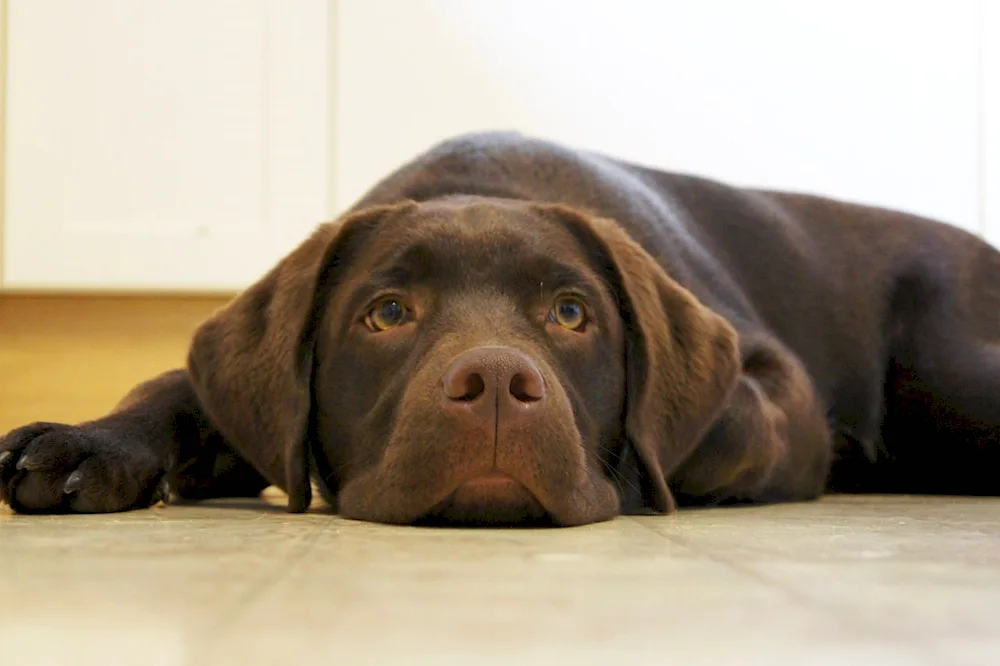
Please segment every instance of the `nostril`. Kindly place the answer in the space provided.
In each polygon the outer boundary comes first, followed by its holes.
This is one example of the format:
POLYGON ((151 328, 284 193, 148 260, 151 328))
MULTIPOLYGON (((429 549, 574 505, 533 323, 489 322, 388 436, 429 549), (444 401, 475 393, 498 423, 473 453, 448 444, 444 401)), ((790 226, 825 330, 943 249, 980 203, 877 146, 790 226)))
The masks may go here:
POLYGON ((452 400, 468 402, 473 401, 480 397, 485 391, 485 383, 483 378, 479 373, 471 372, 465 375, 464 379, 459 386, 459 390, 449 395, 452 400))
MULTIPOLYGON (((455 357, 445 372, 439 385, 447 404, 465 403, 469 408, 475 402, 476 410, 482 411, 486 405, 499 407, 501 403, 510 406, 524 406, 544 400, 546 387, 542 374, 530 357, 513 348, 487 346, 470 349, 455 357)), ((460 409, 457 413, 466 413, 460 409)))
POLYGON ((530 373, 516 372, 510 380, 509 390, 512 396, 519 401, 526 403, 535 402, 541 400, 544 395, 544 388, 541 377, 536 373, 528 372, 530 373))

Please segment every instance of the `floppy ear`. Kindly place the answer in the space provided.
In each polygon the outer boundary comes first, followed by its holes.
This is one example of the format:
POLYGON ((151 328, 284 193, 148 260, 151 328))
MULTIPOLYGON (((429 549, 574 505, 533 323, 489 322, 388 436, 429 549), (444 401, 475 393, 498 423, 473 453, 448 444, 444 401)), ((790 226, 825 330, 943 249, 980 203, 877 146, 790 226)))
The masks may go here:
POLYGON ((288 511, 306 511, 312 498, 307 459, 311 403, 311 386, 315 333, 342 258, 341 251, 360 230, 368 228, 391 211, 401 210, 413 204, 409 203, 365 209, 320 227, 317 231, 261 279, 203 323, 194 335, 188 358, 189 375, 203 411, 224 436, 269 482, 282 488, 289 496, 288 511))
POLYGON ((563 219, 585 247, 598 254, 593 259, 606 268, 616 295, 626 334, 626 398, 625 431, 646 473, 645 503, 660 512, 672 512, 677 507, 666 481, 696 446, 720 412, 741 370, 737 333, 727 321, 699 302, 693 294, 672 279, 664 269, 614 221, 586 215, 565 205, 545 205, 548 210, 563 219))

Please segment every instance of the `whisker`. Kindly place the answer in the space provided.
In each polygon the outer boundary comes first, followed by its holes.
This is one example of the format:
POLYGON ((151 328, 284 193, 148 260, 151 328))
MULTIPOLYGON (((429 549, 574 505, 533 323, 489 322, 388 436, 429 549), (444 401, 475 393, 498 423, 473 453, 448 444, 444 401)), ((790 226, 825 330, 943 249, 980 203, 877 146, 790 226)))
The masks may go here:
MULTIPOLYGON (((602 466, 608 473, 610 477, 614 480, 622 494, 625 495, 625 490, 621 483, 623 482, 628 485, 632 490, 641 496, 641 490, 618 470, 602 458, 602 466)), ((598 451, 606 453, 615 456, 616 452, 608 446, 598 442, 597 447, 598 451)))

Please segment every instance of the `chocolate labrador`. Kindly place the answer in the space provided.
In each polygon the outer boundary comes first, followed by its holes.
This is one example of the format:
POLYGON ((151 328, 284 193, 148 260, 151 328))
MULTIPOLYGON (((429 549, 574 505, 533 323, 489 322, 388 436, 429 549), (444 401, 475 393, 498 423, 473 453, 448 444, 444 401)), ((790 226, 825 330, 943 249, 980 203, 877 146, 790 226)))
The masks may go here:
POLYGON ((137 387, 110 415, 79 425, 35 422, 0 439, 0 498, 19 512, 111 512, 148 506, 166 496, 191 499, 255 495, 273 483, 288 492, 291 512, 308 508, 313 485, 345 517, 390 523, 583 524, 626 513, 672 511, 679 504, 763 503, 814 499, 825 491, 1000 494, 1000 253, 970 233, 913 215, 797 194, 753 190, 656 170, 508 133, 485 133, 448 140, 386 177, 338 221, 322 226, 264 277, 204 323, 193 337, 188 365, 137 387))

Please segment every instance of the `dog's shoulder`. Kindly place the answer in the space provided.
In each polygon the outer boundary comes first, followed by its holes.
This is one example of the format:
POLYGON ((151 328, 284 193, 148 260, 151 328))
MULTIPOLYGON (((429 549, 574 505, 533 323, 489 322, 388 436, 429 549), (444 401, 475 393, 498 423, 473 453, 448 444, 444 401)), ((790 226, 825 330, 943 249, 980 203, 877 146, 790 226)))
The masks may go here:
POLYGON ((804 290, 803 299, 821 298, 840 290, 829 282, 852 275, 859 284, 878 284, 915 256, 926 255, 937 261, 948 248, 961 248, 973 242, 971 235, 948 225, 901 212, 809 194, 749 188, 691 174, 667 171, 511 131, 489 131, 463 134, 440 142, 384 178, 356 204, 357 208, 409 199, 419 201, 459 195, 559 203, 613 220, 650 253, 676 279, 716 305, 745 310, 752 301, 769 300, 774 293, 804 290))

